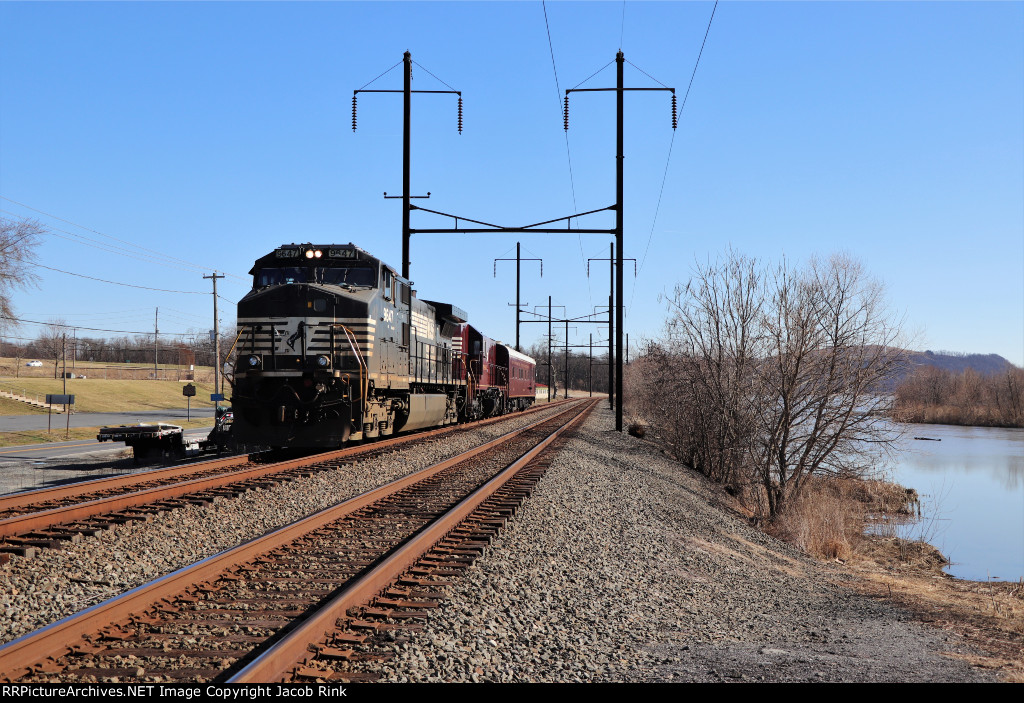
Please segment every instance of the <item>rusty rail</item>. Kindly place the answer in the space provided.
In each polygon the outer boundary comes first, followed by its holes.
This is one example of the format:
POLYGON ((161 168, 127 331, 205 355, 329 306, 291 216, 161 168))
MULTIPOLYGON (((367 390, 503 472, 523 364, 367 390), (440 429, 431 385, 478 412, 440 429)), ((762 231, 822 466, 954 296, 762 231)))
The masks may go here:
MULTIPOLYGON (((391 438, 300 458, 212 476, 206 476, 71 505, 17 515, 0 520, 0 539, 14 537, 110 513, 143 506, 159 501, 177 498, 320 463, 346 459, 396 446, 428 440, 459 430, 477 428, 517 416, 503 415, 475 422, 391 438)), ((29 496, 44 497, 48 500, 69 498, 98 490, 108 490, 135 485, 163 477, 172 477, 177 473, 192 474, 202 470, 222 468, 228 469, 246 463, 249 457, 230 457, 191 464, 187 467, 174 467, 126 477, 116 477, 85 482, 69 487, 61 487, 12 496, 10 500, 0 499, 0 509, 22 507, 39 501, 28 500, 29 496)), ((526 411, 531 413, 557 405, 553 403, 526 411)))
POLYGON ((366 603, 401 575, 485 501, 559 437, 583 421, 597 402, 591 400, 586 409, 474 492, 367 573, 349 585, 334 599, 326 604, 311 617, 229 679, 228 683, 250 683, 286 680, 289 671, 309 654, 309 643, 318 641, 335 628, 335 622, 353 608, 366 603))

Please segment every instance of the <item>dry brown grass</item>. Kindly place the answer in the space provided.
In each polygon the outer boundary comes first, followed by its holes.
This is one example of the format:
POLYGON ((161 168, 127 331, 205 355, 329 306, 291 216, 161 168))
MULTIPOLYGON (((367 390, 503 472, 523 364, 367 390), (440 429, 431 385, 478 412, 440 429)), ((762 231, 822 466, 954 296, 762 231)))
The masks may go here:
POLYGON ((849 560, 863 539, 869 518, 885 515, 912 515, 919 501, 916 492, 890 482, 849 478, 810 477, 806 482, 800 495, 789 503, 786 511, 765 527, 768 532, 795 545, 810 555, 823 559, 849 560))
POLYGON ((965 581, 952 578, 943 569, 949 562, 935 547, 923 542, 912 542, 893 536, 870 536, 863 533, 870 518, 885 514, 912 516, 916 510, 916 492, 888 482, 826 479, 816 479, 783 517, 767 527, 769 532, 796 545, 809 554, 821 559, 842 561, 856 578, 852 584, 860 592, 895 603, 926 624, 956 633, 981 653, 968 657, 952 654, 977 666, 994 670, 1007 681, 1024 682, 1024 580, 1018 583, 965 581))
POLYGON ((1007 681, 1024 683, 1024 582, 979 582, 954 579, 943 572, 946 559, 929 545, 918 543, 905 544, 896 538, 866 537, 848 567, 859 578, 854 586, 863 593, 893 602, 911 613, 922 622, 958 634, 982 653, 965 659, 976 666, 996 670, 1007 681))

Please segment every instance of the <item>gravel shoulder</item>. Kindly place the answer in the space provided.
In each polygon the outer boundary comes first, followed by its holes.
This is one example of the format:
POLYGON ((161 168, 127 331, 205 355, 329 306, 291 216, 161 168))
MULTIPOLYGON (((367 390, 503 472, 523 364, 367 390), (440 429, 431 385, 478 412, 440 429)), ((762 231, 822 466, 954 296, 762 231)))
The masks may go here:
POLYGON ((531 498, 477 566, 455 585, 451 598, 409 642, 393 646, 397 658, 381 671, 389 681, 620 681, 635 682, 796 681, 867 682, 940 681, 995 681, 994 675, 943 653, 968 656, 969 650, 955 634, 925 628, 904 611, 836 583, 848 577, 836 568, 818 563, 747 525, 729 506, 722 490, 657 453, 650 445, 613 431, 612 415, 603 407, 561 452, 531 498))
MULTIPOLYGON (((995 681, 995 673, 970 666, 971 652, 958 635, 921 626, 907 611, 855 592, 850 574, 833 565, 822 565, 747 525, 722 491, 659 454, 651 445, 614 431, 612 414, 603 405, 562 449, 534 493, 481 560, 450 588, 451 596, 407 642, 390 645, 396 657, 380 672, 390 681, 694 681, 995 681)), ((175 510, 146 523, 129 524, 61 552, 49 550, 34 559, 15 558, 0 570, 0 641, 7 641, 100 600, 462 450, 472 439, 463 437, 433 443, 209 506, 175 510)), ((483 428, 474 435, 499 434, 494 428, 483 428)))

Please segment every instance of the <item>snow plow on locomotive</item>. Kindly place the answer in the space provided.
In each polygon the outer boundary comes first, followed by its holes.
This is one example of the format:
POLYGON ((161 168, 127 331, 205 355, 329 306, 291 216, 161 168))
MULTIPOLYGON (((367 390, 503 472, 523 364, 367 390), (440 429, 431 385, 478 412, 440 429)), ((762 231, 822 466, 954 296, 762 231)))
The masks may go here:
POLYGON ((283 447, 334 448, 352 441, 388 436, 397 432, 451 424, 523 409, 534 400, 534 360, 484 336, 467 323, 467 314, 455 305, 418 299, 409 282, 383 262, 354 245, 284 245, 257 260, 251 272, 254 287, 238 304, 239 334, 231 402, 234 410, 234 434, 238 442, 283 447))

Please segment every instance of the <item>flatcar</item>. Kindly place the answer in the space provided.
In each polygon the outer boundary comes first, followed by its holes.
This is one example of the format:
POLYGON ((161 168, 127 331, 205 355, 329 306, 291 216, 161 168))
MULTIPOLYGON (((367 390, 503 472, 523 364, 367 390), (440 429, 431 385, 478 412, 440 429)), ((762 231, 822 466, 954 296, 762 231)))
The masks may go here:
POLYGON ((487 337, 467 323, 468 314, 453 304, 418 299, 409 281, 366 251, 350 243, 345 245, 288 244, 258 259, 251 270, 253 288, 238 304, 238 338, 231 400, 234 414, 233 434, 238 443, 278 447, 335 448, 349 442, 388 436, 398 432, 445 425, 525 409, 534 401, 535 360, 487 337))

